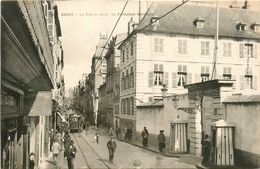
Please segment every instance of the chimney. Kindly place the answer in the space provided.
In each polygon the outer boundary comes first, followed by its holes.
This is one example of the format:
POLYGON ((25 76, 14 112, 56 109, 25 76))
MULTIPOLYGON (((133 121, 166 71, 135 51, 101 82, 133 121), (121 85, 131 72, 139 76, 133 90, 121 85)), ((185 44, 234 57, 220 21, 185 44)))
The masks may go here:
POLYGON ((133 18, 131 17, 130 21, 128 23, 128 35, 133 31, 134 27, 133 24, 134 26, 133 18))
POLYGON ((243 7, 242 5, 242 9, 249 9, 248 1, 246 0, 245 0, 244 5, 243 7))
POLYGON ((228 7, 233 8, 239 8, 239 6, 237 2, 237 0, 233 0, 232 4, 228 7))

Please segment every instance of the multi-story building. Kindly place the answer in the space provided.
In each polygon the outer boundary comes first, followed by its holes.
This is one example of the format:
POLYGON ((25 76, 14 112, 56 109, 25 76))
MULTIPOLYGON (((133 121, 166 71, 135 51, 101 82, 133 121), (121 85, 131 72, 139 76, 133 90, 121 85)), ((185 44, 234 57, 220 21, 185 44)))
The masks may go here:
MULTIPOLYGON (((2 3, 2 14, 1 20, 2 24, 1 35, 1 54, 2 58, 1 77, 1 156, 1 168, 28 168, 28 157, 30 153, 35 153, 35 161, 37 166, 41 163, 47 154, 50 148, 48 133, 51 127, 52 105, 52 90, 57 85, 56 80, 57 77, 54 72, 56 68, 55 64, 58 56, 54 50, 55 40, 61 35, 58 18, 57 7, 50 1, 11 1, 2 3)), ((62 55, 59 55, 60 63, 63 64, 61 60, 62 55)))
POLYGON ((106 100, 107 104, 106 113, 106 122, 114 126, 118 125, 119 121, 119 117, 120 91, 120 67, 119 69, 120 61, 120 50, 118 50, 116 44, 117 44, 126 38, 126 34, 119 34, 114 37, 113 37, 108 46, 108 50, 105 56, 105 57, 107 64, 106 88, 106 90, 107 99, 106 100))
POLYGON ((130 21, 128 25, 128 38, 120 45, 121 55, 120 68, 121 72, 120 109, 120 124, 121 128, 131 127, 135 128, 136 111, 136 105, 145 102, 159 100, 162 98, 161 89, 164 83, 168 89, 168 94, 176 94, 187 93, 187 89, 184 88, 185 85, 208 80, 212 78, 214 68, 216 74, 216 78, 223 79, 236 79, 233 89, 233 93, 252 94, 260 94, 259 74, 260 70, 260 60, 259 56, 260 50, 260 13, 251 11, 247 9, 219 8, 219 22, 218 41, 215 40, 217 24, 217 9, 214 7, 192 5, 186 4, 178 8, 160 20, 158 18, 178 5, 177 4, 167 3, 153 3, 139 24, 137 25, 130 21), (215 64, 213 63, 215 55, 217 57, 215 64), (218 50, 214 50, 216 42, 218 50), (144 29, 142 29, 149 24, 152 24, 144 29))
POLYGON ((100 86, 101 85, 105 83, 106 79, 106 61, 104 58, 105 55, 107 51, 106 46, 107 37, 103 35, 100 35, 100 39, 97 46, 96 45, 96 49, 95 53, 92 58, 91 73, 90 77, 93 84, 93 94, 92 92, 93 98, 93 112, 95 119, 95 124, 97 124, 98 110, 98 101, 99 95, 98 90, 100 86))

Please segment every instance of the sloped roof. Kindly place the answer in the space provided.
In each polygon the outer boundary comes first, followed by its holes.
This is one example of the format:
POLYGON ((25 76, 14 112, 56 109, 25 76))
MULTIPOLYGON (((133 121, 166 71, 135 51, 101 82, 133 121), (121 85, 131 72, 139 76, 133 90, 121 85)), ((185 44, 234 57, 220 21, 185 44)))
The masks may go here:
POLYGON ((260 103, 260 95, 239 95, 237 96, 230 96, 225 98, 223 102, 224 103, 260 103))
POLYGON ((127 35, 127 33, 120 33, 122 34, 117 34, 116 39, 115 45, 116 44, 117 44, 125 39, 126 39, 127 35))
MULTIPOLYGON (((192 35, 215 36, 216 30, 216 7, 200 6, 190 5, 187 3, 175 10, 165 17, 159 20, 159 24, 156 31, 157 32, 192 35), (194 21, 198 18, 204 19, 204 28, 198 28, 194 25, 194 21)), ((219 8, 219 36, 226 37, 236 37, 247 38, 260 39, 260 33, 256 33, 249 27, 248 31, 238 31, 236 27, 238 23, 244 23, 250 26, 255 23, 260 23, 260 12, 257 12, 243 9, 231 8, 219 8)), ((137 30, 142 28, 149 24, 152 17, 159 17, 163 15, 178 5, 174 3, 153 3, 150 9, 140 23, 137 28, 137 30)), ((143 31, 153 31, 153 25, 148 27, 143 31)))
POLYGON ((101 52, 103 57, 104 55, 105 57, 105 55, 107 51, 108 50, 103 48, 105 48, 105 46, 107 39, 103 38, 100 38, 100 39, 96 47, 96 49, 95 53, 93 57, 100 57, 101 56, 101 52), (102 50, 104 50, 103 53, 102 52, 102 50))

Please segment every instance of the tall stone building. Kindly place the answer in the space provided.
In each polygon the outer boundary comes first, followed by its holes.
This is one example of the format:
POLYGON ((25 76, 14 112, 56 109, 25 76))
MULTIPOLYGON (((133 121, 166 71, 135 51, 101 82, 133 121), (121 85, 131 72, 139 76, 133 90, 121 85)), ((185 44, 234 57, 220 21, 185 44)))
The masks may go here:
POLYGON ((168 95, 186 93, 185 85, 210 80, 213 76, 213 72, 216 72, 216 78, 221 79, 232 79, 236 80, 233 89, 233 93, 250 94, 260 94, 259 74, 260 70, 260 59, 259 55, 260 51, 260 32, 260 13, 251 11, 247 9, 231 8, 219 8, 219 38, 217 42, 218 49, 217 54, 217 61, 214 67, 213 61, 215 56, 215 39, 217 23, 216 16, 217 11, 215 7, 205 6, 201 6, 185 4, 158 21, 157 19, 161 16, 178 5, 171 3, 154 3, 149 9, 138 25, 131 20, 128 25, 128 34, 127 39, 118 47, 121 51, 120 72, 121 79, 120 98, 120 128, 132 127, 135 132, 136 122, 136 106, 144 102, 150 102, 162 99, 161 89, 164 83, 168 89, 168 95), (142 28, 151 23, 152 24, 144 29, 142 28))
MULTIPOLYGON (((58 88, 58 84, 62 81, 62 77, 54 74, 56 69, 61 70, 63 66, 62 51, 61 45, 58 41, 58 37, 62 35, 59 24, 57 9, 53 1, 6 1, 1 3, 2 14, 1 21, 2 28, 1 31, 1 57, 2 61, 1 74, 1 168, 28 168, 28 157, 30 153, 35 153, 35 161, 37 166, 41 163, 47 154, 50 148, 48 132, 52 127, 52 89, 58 88), (59 62, 61 67, 54 65, 59 62)), ((60 86, 65 85, 61 83, 60 86)))

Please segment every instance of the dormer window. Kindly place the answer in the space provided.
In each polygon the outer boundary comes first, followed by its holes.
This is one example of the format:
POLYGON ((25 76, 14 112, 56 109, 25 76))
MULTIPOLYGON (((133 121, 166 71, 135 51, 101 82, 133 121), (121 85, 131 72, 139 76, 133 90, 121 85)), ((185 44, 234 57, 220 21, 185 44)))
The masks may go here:
POLYGON ((204 26, 204 19, 200 18, 198 18, 194 21, 194 25, 198 28, 203 28, 204 26))
POLYGON ((251 29, 255 32, 256 32, 260 33, 260 23, 255 23, 251 25, 251 29))
POLYGON ((151 19, 151 23, 154 25, 159 25, 159 18, 157 17, 152 17, 151 19))
POLYGON ((246 31, 247 29, 247 27, 245 23, 238 23, 237 26, 237 30, 242 31, 246 31))

